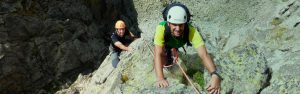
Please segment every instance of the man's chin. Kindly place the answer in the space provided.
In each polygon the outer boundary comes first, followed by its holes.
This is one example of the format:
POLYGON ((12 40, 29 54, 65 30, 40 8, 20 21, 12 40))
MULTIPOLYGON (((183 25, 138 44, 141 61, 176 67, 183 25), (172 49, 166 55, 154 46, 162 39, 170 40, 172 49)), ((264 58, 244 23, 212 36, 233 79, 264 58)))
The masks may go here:
POLYGON ((181 36, 178 35, 173 36, 176 37, 176 38, 181 36))
POLYGON ((180 34, 176 34, 175 32, 174 36, 176 37, 180 37, 182 35, 180 34))
POLYGON ((178 32, 174 32, 174 36, 176 37, 180 37, 182 35, 178 32))

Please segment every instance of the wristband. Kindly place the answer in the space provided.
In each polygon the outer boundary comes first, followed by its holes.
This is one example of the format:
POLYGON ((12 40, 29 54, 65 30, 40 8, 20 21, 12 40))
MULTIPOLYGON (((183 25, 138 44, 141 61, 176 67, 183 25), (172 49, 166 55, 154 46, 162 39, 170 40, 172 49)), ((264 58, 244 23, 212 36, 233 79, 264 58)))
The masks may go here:
POLYGON ((220 79, 220 80, 224 80, 223 79, 218 72, 219 71, 213 71, 213 72, 209 74, 212 76, 214 74, 218 76, 220 79))

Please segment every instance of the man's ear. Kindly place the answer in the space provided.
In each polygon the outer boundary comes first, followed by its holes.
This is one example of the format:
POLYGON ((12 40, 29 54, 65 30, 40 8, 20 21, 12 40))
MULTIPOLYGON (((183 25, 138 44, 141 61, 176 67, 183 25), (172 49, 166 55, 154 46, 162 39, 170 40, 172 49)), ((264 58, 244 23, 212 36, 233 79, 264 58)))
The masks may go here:
POLYGON ((168 22, 167 23, 167 24, 170 28, 170 23, 168 22))

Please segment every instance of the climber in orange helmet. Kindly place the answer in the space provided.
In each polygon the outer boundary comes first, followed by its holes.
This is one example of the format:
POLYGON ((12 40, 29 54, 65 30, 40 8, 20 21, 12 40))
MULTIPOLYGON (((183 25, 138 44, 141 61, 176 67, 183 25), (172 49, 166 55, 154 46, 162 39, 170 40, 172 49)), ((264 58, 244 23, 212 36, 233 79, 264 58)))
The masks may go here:
POLYGON ((132 51, 132 48, 127 46, 129 45, 128 44, 134 40, 135 38, 134 34, 126 29, 126 26, 124 21, 120 20, 118 20, 115 25, 115 33, 114 31, 111 37, 112 43, 111 41, 110 50, 112 53, 112 64, 114 68, 116 68, 118 63, 119 63, 119 56, 122 50, 123 51, 132 51), (131 39, 126 39, 125 36, 129 36, 130 38, 131 39))

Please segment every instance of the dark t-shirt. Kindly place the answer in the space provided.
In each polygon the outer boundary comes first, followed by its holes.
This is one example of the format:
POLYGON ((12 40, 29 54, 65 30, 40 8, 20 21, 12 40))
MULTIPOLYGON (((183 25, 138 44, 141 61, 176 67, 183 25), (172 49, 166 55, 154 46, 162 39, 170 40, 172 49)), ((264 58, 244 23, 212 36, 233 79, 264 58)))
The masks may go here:
POLYGON ((121 52, 122 50, 114 45, 117 41, 121 42, 123 44, 128 44, 130 41, 129 37, 128 39, 129 35, 129 31, 127 30, 125 30, 125 33, 123 37, 119 37, 116 32, 118 31, 112 33, 111 40, 112 38, 111 46, 110 46, 113 51, 121 52))

